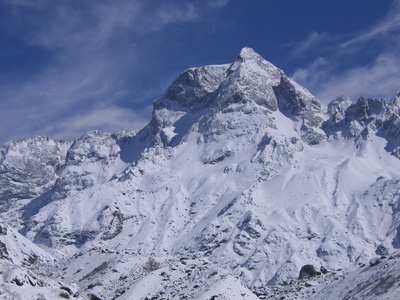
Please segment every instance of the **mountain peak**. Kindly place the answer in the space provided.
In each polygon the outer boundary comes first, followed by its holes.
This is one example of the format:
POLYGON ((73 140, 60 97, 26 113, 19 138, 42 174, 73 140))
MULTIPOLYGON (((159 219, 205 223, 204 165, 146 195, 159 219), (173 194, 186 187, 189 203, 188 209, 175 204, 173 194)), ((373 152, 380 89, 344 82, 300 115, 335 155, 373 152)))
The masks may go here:
POLYGON ((238 57, 239 59, 240 57, 243 61, 253 59, 258 58, 261 56, 255 52, 255 50, 251 48, 246 46, 247 47, 242 48, 238 57))
POLYGON ((398 106, 400 107, 400 90, 394 97, 392 101, 392 103, 393 103, 398 106))
POLYGON ((260 73, 259 71, 263 72, 267 72, 272 81, 275 79, 279 79, 282 74, 283 76, 283 71, 278 68, 274 65, 266 60, 260 55, 254 51, 254 49, 248 47, 244 47, 240 52, 235 61, 232 63, 227 71, 228 76, 238 69, 240 65, 243 66, 247 69, 247 73, 251 72, 255 72, 260 73))
MULTIPOLYGON (((316 136, 311 127, 318 127, 322 119, 315 115, 321 112, 321 103, 305 89, 286 76, 284 72, 257 54, 252 48, 244 47, 232 65, 216 65, 192 68, 181 73, 168 89, 167 93, 162 97, 154 101, 153 119, 142 135, 154 137, 152 144, 175 145, 180 142, 182 137, 190 132, 191 126, 196 124, 202 118, 210 120, 216 117, 218 113, 251 111, 253 115, 258 113, 267 115, 279 111, 297 123, 302 123, 300 131, 308 144, 319 143, 324 137, 320 135, 316 136)), ((240 127, 242 123, 246 123, 246 113, 234 122, 240 127)), ((272 127, 274 122, 272 117, 268 117, 272 127)))
MULTIPOLYGON (((154 101, 152 121, 138 133, 122 132, 114 135, 94 130, 70 143, 38 138, 15 142, 0 148, 0 269, 5 270, 4 261, 13 269, 13 263, 36 258, 23 255, 19 249, 36 251, 17 232, 57 256, 58 262, 37 265, 37 271, 59 282, 59 277, 76 282, 85 293, 96 293, 96 298, 114 299, 125 293, 120 299, 169 298, 211 299, 213 294, 197 298, 203 292, 216 290, 214 284, 228 278, 237 278, 227 283, 229 287, 241 282, 252 288, 296 278, 304 264, 322 265, 330 270, 357 268, 376 255, 390 255, 400 248, 400 200, 399 196, 400 142, 400 94, 392 101, 361 98, 356 104, 341 96, 328 106, 328 111, 312 94, 250 48, 245 46, 232 64, 199 67, 186 70, 172 83, 165 95, 154 101), (157 259, 160 269, 151 268, 145 263, 157 259), (14 227, 15 232, 1 224, 1 220, 14 227)), ((14 276, 0 276, 0 290, 8 290, 1 285, 7 277, 6 288, 12 285, 14 276)))

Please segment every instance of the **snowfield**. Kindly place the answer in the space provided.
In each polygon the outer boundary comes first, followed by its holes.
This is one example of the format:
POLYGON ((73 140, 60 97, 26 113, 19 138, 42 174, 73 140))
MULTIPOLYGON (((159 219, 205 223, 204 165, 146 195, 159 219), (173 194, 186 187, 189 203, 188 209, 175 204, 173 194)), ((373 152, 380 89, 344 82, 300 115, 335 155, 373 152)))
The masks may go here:
POLYGON ((0 147, 0 295, 5 299, 358 299, 397 299, 400 283, 400 131, 400 93, 391 101, 361 98, 355 103, 344 97, 337 98, 326 107, 305 89, 249 48, 244 48, 232 64, 187 69, 177 78, 163 97, 155 100, 152 121, 139 132, 125 131, 111 134, 94 130, 71 142, 57 141, 41 137, 11 142, 0 147), (313 265, 316 271, 308 277, 299 279, 299 272, 304 265, 313 265))

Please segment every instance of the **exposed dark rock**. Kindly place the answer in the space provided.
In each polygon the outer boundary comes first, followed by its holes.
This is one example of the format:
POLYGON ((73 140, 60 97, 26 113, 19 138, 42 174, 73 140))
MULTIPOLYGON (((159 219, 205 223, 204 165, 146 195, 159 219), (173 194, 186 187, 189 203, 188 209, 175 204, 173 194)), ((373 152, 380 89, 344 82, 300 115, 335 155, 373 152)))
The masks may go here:
POLYGON ((45 192, 49 185, 52 184, 63 169, 65 164, 65 150, 69 145, 69 143, 54 140, 44 137, 35 137, 35 138, 13 141, 1 150, 3 158, 0 162, 0 212, 6 212, 14 201, 38 197, 45 192))
POLYGON ((313 265, 310 264, 306 265, 305 265, 301 268, 298 279, 304 279, 309 277, 313 277, 316 276, 321 275, 321 272, 317 271, 313 265))
POLYGON ((30 255, 26 258, 23 260, 29 264, 34 264, 39 258, 36 254, 32 254, 30 255))
POLYGON ((247 213, 237 226, 241 231, 245 231, 251 238, 256 239, 260 238, 263 231, 265 231, 265 228, 262 222, 258 219, 253 217, 251 213, 247 213))
POLYGON ((323 266, 320 267, 320 272, 323 274, 327 274, 329 271, 323 266))
POLYGON ((115 237, 122 231, 123 227, 124 217, 122 213, 119 209, 118 207, 110 207, 106 206, 103 210, 99 216, 98 216, 97 220, 99 223, 103 232, 102 236, 101 237, 102 240, 107 240, 111 239, 115 237))
POLYGON ((108 266, 108 262, 103 262, 102 264, 97 267, 80 279, 80 281, 82 281, 93 276, 99 272, 105 270, 108 266))
POLYGON ((320 143, 325 139, 326 139, 326 135, 319 133, 318 133, 315 131, 310 127, 302 127, 303 131, 302 135, 301 137, 303 142, 307 143, 309 145, 316 145, 320 143))
POLYGON ((156 261, 153 257, 149 257, 149 258, 144 267, 144 268, 147 272, 151 272, 156 270, 160 268, 160 263, 156 261))
POLYGON ((7 235, 7 229, 4 225, 3 227, 0 223, 0 235, 7 235))
POLYGON ((282 76, 280 83, 277 87, 274 87, 274 91, 277 97, 280 111, 288 117, 294 120, 298 120, 302 121, 301 131, 302 133, 302 140, 309 145, 314 145, 319 144, 322 140, 326 139, 326 135, 322 133, 317 133, 313 128, 319 127, 323 119, 317 114, 322 112, 322 106, 320 102, 310 94, 307 90, 303 90, 295 83, 286 76, 282 76))
POLYGON ((70 299, 70 295, 68 293, 64 292, 60 292, 59 295, 60 298, 69 299, 70 299))
POLYGON ((376 250, 375 253, 378 255, 388 255, 388 253, 389 253, 387 248, 383 245, 379 245, 376 250))
POLYGON ((66 242, 66 244, 73 244, 78 248, 79 248, 85 243, 90 240, 94 239, 94 238, 97 234, 97 232, 96 231, 92 231, 82 230, 83 231, 78 231, 70 233, 65 234, 63 237, 64 238, 67 240, 71 240, 71 242, 70 243, 66 242))
POLYGON ((10 259, 9 257, 9 253, 8 253, 6 245, 4 243, 0 242, 0 259, 5 259, 9 260, 10 259))
POLYGON ((68 287, 66 286, 62 286, 59 288, 67 292, 69 295, 73 295, 73 291, 68 287))
POLYGON ((371 267, 372 266, 375 266, 381 263, 383 259, 381 258, 383 257, 378 257, 370 259, 369 263, 371 267))
POLYGON ((226 76, 226 66, 206 66, 204 67, 188 69, 181 74, 168 89, 167 93, 164 97, 157 100, 154 104, 157 109, 165 107, 170 109, 174 103, 179 107, 194 110, 199 108, 207 104, 207 99, 205 96, 217 89, 226 76))
POLYGON ((218 163, 222 161, 226 158, 231 157, 234 153, 231 151, 221 151, 216 153, 211 156, 207 157, 204 162, 204 164, 209 164, 213 165, 218 163))
POLYGON ((9 282, 14 283, 18 286, 22 286, 24 283, 24 281, 17 277, 16 277, 9 282))
POLYGON ((352 103, 350 99, 343 97, 339 97, 328 106, 328 112, 331 118, 323 123, 323 128, 328 136, 339 133, 346 138, 359 138, 365 140, 373 133, 381 137, 385 138, 388 142, 385 149, 393 155, 400 158, 400 119, 399 115, 398 96, 391 102, 384 99, 368 99, 364 97, 360 97, 356 103, 352 103))

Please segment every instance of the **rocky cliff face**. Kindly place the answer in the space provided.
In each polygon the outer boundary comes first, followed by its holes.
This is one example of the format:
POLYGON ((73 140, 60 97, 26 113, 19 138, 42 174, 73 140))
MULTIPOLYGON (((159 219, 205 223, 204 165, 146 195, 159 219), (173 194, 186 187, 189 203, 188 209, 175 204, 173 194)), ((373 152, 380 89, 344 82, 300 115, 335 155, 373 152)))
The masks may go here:
POLYGON ((329 105, 329 110, 331 118, 324 124, 324 127, 329 134, 334 134, 340 132, 342 136, 351 139, 362 139, 366 140, 371 135, 377 135, 387 140, 386 150, 397 157, 399 157, 400 136, 399 117, 399 94, 397 94, 391 102, 384 99, 368 99, 361 97, 356 103, 352 103, 349 99, 343 98, 338 98, 329 105))
POLYGON ((60 142, 41 137, 37 137, 28 140, 14 141, 1 148, 0 181, 1 188, 0 191, 0 211, 5 212, 9 210, 11 206, 16 206, 18 201, 26 199, 26 201, 41 195, 51 188, 57 178, 61 173, 65 165, 65 160, 66 152, 71 143, 64 142, 60 142))
MULTIPOLYGON (((181 258, 192 259, 193 264, 212 262, 217 265, 217 272, 238 278, 249 287, 271 284, 298 277, 299 271, 304 264, 322 265, 330 270, 340 268, 350 269, 378 254, 389 254, 400 247, 399 182, 399 95, 392 101, 360 98, 355 104, 342 96, 325 107, 305 89, 249 48, 244 48, 232 65, 209 66, 189 69, 181 74, 162 97, 154 101, 153 119, 139 132, 123 132, 112 134, 96 131, 88 133, 71 143, 39 138, 12 142, 0 149, 0 201, 3 219, 32 241, 68 262, 64 275, 74 277, 75 272, 85 272, 82 282, 107 279, 97 276, 100 271, 113 277, 124 264, 111 276, 106 266, 115 265, 116 250, 135 267, 152 253, 174 274, 181 258), (97 251, 105 251, 102 271, 91 264, 92 270, 78 270, 78 257, 90 260, 89 256, 97 251), (132 253, 141 258, 133 263, 132 253)), ((184 272, 195 272, 205 285, 213 284, 210 267, 189 269, 185 263, 184 272)), ((110 299, 117 281, 97 286, 98 292, 110 299)), ((139 273, 131 277, 137 280, 146 274, 139 273)), ((197 295, 194 287, 191 295, 197 295)))

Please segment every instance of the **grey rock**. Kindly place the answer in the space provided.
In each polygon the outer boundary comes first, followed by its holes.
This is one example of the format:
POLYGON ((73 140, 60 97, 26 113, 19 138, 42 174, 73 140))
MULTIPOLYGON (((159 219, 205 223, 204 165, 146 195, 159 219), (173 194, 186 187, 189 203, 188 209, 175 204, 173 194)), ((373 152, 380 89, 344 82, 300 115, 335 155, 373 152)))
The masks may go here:
POLYGON ((45 137, 36 137, 30 139, 11 142, 2 149, 2 159, 0 163, 0 212, 5 212, 17 201, 24 199, 31 199, 39 196, 52 187, 55 181, 65 166, 65 155, 70 143, 61 141, 52 140, 45 137))
POLYGON ((398 93, 391 102, 384 99, 375 99, 360 97, 356 103, 351 103, 350 99, 343 97, 339 97, 328 106, 328 112, 330 116, 329 120, 323 123, 322 127, 328 136, 339 134, 348 139, 353 139, 357 142, 357 139, 366 140, 373 133, 381 137, 385 138, 388 142, 385 149, 397 157, 399 157, 400 135, 399 98, 398 93))
POLYGON ((316 276, 321 275, 321 272, 317 271, 315 267, 313 265, 309 264, 307 265, 305 265, 301 268, 298 279, 304 279, 309 277, 313 277, 316 276))

